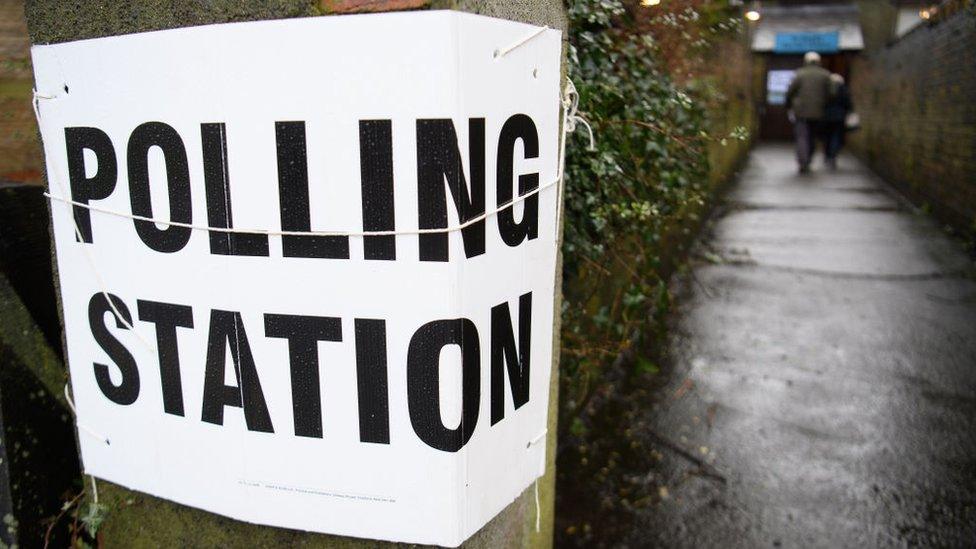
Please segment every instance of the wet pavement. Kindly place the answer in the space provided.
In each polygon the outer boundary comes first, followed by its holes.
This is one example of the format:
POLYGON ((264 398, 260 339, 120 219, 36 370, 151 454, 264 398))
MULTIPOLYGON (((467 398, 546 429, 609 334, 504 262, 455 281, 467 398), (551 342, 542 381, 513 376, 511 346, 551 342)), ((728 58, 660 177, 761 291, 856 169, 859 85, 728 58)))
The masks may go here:
POLYGON ((787 147, 769 145, 756 148, 741 179, 727 197, 724 212, 709 229, 690 271, 679 280, 668 351, 670 370, 665 383, 648 396, 646 410, 629 418, 645 435, 668 437, 646 474, 659 488, 652 506, 621 511, 629 523, 598 544, 615 546, 742 547, 973 546, 976 542, 976 290, 972 259, 930 219, 913 212, 852 157, 844 157, 837 172, 822 170, 800 177, 787 147))

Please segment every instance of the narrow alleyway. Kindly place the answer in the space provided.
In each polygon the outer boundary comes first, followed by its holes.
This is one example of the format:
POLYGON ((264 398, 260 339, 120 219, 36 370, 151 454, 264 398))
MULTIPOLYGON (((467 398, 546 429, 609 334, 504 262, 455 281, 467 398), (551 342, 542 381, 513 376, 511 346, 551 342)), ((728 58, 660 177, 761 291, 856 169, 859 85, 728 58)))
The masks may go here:
POLYGON ((976 540, 976 287, 971 259, 929 219, 906 209, 892 193, 851 156, 843 157, 837 173, 817 167, 811 176, 797 176, 789 147, 765 144, 754 151, 744 175, 726 199, 726 210, 710 229, 691 271, 679 285, 668 355, 673 371, 644 420, 652 431, 664 434, 711 465, 703 469, 679 452, 663 450, 656 479, 663 486, 658 503, 638 516, 623 541, 630 546, 728 547, 843 547, 905 545, 967 546, 976 540))

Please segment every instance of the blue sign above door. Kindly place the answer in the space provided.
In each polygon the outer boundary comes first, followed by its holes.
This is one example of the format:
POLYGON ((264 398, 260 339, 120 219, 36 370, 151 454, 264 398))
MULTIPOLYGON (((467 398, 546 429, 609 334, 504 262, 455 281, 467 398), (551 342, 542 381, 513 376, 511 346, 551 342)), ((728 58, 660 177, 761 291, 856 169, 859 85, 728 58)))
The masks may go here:
POLYGON ((794 54, 812 51, 823 53, 837 53, 839 49, 839 31, 829 32, 778 32, 775 36, 774 53, 785 54, 794 54))

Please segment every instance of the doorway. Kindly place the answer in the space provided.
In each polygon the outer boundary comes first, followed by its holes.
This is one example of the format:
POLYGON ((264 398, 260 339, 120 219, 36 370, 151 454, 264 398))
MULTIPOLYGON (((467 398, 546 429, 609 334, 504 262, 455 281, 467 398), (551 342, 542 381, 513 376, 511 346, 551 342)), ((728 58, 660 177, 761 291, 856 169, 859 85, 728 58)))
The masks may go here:
MULTIPOLYGON (((760 138, 766 140, 791 140, 793 136, 793 125, 789 121, 785 104, 786 89, 792 79, 792 72, 801 67, 803 62, 802 55, 789 55, 765 54, 765 74, 763 80, 763 101, 760 107, 760 138)), ((847 52, 832 54, 822 54, 822 66, 830 72, 839 74, 849 81, 850 59, 847 52)))

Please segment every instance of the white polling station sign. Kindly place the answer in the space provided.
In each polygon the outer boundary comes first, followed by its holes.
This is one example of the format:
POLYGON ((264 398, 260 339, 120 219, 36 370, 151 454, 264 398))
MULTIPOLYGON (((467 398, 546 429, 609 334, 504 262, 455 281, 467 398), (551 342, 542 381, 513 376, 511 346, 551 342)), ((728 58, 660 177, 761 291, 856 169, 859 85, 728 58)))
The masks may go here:
POLYGON ((45 149, 70 372, 85 472, 169 500, 251 522, 341 535, 456 546, 484 525, 543 473, 551 361, 558 191, 560 32, 463 13, 437 11, 315 18, 206 26, 33 47, 38 116, 45 149))

